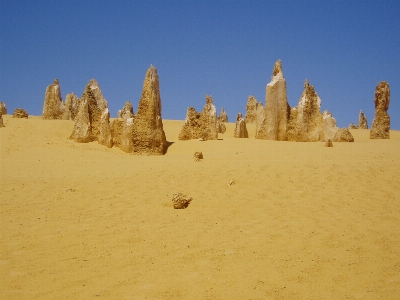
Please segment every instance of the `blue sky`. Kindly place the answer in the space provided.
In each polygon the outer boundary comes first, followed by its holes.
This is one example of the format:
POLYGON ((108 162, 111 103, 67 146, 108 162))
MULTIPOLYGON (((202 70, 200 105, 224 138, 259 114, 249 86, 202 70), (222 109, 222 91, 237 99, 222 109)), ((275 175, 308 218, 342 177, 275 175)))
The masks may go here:
POLYGON ((109 105, 112 118, 127 100, 131 100, 136 114, 146 70, 152 63, 158 70, 164 119, 184 119, 187 107, 192 106, 200 111, 205 103, 205 94, 211 95, 219 113, 224 106, 232 122, 238 112, 244 113, 248 97, 252 95, 265 104, 265 88, 271 77, 275 61, 281 58, 287 85, 288 102, 292 107, 296 106, 303 90, 304 79, 308 78, 322 100, 321 111, 328 109, 336 119, 339 127, 346 127, 352 122, 357 124, 359 111, 363 109, 371 127, 374 113, 374 90, 379 81, 388 81, 391 89, 391 101, 389 109, 392 129, 400 129, 400 5, 398 1, 141 1, 97 1, 91 0, 47 1, 43 0, 17 1, 0 0, 0 101, 5 101, 10 114, 17 107, 25 108, 31 115, 41 115, 46 87, 53 82, 54 78, 59 78, 63 100, 72 91, 80 97, 91 77, 97 80, 109 105))

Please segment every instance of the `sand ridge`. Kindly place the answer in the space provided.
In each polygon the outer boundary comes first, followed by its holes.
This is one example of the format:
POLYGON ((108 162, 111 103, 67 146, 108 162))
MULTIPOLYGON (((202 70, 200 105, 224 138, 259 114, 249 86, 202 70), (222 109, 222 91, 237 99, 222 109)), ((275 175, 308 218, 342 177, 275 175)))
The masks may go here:
POLYGON ((226 134, 219 134, 219 140, 200 142, 196 140, 180 141, 178 137, 184 121, 162 120, 169 146, 164 156, 131 156, 117 148, 107 148, 97 143, 81 144, 68 139, 75 123, 65 120, 42 120, 39 116, 13 120, 12 115, 3 115, 5 127, 0 129, 1 178, 0 185, 1 239, 0 262, 1 274, 0 299, 227 299, 398 299, 400 295, 400 208, 399 161, 400 131, 391 130, 390 140, 369 140, 369 130, 351 130, 355 143, 334 143, 333 149, 325 147, 323 142, 305 143, 255 140, 255 124, 247 124, 249 139, 233 139, 234 123, 226 123, 226 134), (171 200, 174 193, 182 193, 194 198, 188 208, 181 210, 173 209, 171 200), (192 160, 195 151, 201 151, 204 156, 201 163, 192 160), (234 180, 234 185, 227 185, 228 180, 234 180))

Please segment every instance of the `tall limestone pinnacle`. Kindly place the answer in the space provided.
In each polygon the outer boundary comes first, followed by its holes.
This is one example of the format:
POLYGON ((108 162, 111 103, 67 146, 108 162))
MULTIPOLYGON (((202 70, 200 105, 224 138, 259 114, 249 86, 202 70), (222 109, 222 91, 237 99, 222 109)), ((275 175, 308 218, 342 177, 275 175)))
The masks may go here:
POLYGON ((46 90, 44 104, 42 114, 42 118, 45 119, 62 119, 62 117, 64 110, 64 104, 62 101, 60 86, 59 84, 59 80, 56 78, 54 81, 54 83, 49 85, 46 90))
POLYGON ((163 125, 161 115, 161 101, 159 87, 159 78, 155 67, 152 66, 147 70, 143 86, 142 95, 139 104, 137 114, 134 120, 132 131, 133 141, 133 154, 156 155, 161 155, 165 153, 167 145, 165 133, 163 129, 163 125))
POLYGON ((390 99, 390 88, 388 82, 380 81, 376 88, 374 99, 375 109, 375 113, 370 133, 370 139, 390 139, 390 117, 387 111, 389 107, 390 99))
POLYGON ((260 128, 256 134, 256 138, 262 139, 283 141, 287 140, 287 126, 290 114, 290 107, 287 101, 286 82, 283 75, 282 64, 279 59, 274 66, 272 80, 267 84, 266 91, 266 97, 265 118, 260 128))

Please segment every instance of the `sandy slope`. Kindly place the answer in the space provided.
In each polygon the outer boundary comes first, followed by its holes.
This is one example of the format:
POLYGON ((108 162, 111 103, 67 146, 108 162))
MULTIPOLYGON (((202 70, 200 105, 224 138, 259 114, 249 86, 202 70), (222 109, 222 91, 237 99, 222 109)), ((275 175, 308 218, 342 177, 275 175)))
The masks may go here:
POLYGON ((355 143, 335 143, 333 148, 325 148, 322 143, 275 142, 254 139, 255 126, 248 125, 250 139, 232 139, 234 124, 228 124, 226 134, 220 135, 221 141, 177 141, 183 121, 163 121, 167 139, 172 143, 165 156, 148 157, 129 155, 116 148, 109 149, 96 143, 79 144, 67 139, 73 128, 73 121, 44 121, 37 117, 13 119, 8 115, 4 117, 6 127, 0 129, 1 155, 1 241, 0 264, 1 270, 0 299, 298 299, 400 299, 400 131, 391 131, 391 140, 369 140, 369 130, 352 130, 355 143), (172 193, 183 192, 194 198, 187 210, 173 210, 171 201, 172 193), (203 162, 192 161, 194 151, 203 151, 203 162), (231 178, 236 185, 226 185, 231 178))

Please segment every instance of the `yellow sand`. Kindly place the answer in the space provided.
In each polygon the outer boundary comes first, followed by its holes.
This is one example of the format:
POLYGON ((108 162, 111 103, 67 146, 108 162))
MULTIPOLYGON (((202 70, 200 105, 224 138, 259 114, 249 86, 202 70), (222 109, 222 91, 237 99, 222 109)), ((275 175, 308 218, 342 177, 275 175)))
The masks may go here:
POLYGON ((0 129, 1 155, 1 256, 0 299, 359 299, 400 299, 400 132, 391 130, 391 140, 369 140, 369 130, 351 130, 355 143, 334 143, 334 148, 326 148, 322 142, 306 143, 254 140, 255 125, 248 125, 249 139, 233 139, 234 123, 227 124, 227 130, 218 141, 178 141, 178 137, 183 121, 164 121, 164 127, 170 146, 165 156, 133 156, 115 148, 109 149, 96 143, 80 144, 68 139, 73 127, 73 121, 45 121, 38 117, 15 119, 6 114, 4 121, 6 127, 0 129), (194 198, 185 210, 173 210, 172 195, 178 191, 194 198), (194 151, 203 151, 204 159, 200 162, 194 162, 194 151), (227 185, 231 179, 235 184, 227 185))

